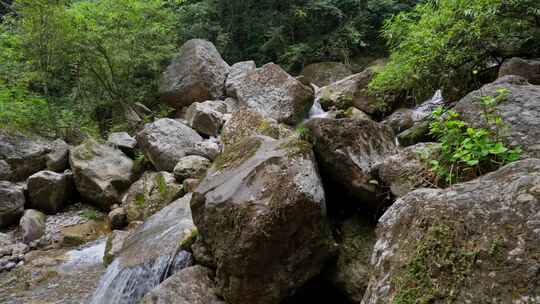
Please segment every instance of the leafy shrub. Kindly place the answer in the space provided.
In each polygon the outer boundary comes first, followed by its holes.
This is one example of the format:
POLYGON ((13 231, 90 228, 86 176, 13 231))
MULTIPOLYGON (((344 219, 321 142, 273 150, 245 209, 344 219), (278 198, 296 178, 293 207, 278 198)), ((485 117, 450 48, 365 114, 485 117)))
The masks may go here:
POLYGON ((448 185, 461 181, 468 180, 498 168, 503 165, 518 159, 521 152, 521 148, 510 149, 503 142, 501 133, 505 127, 495 107, 499 102, 505 99, 507 94, 507 90, 499 90, 497 97, 483 96, 480 101, 484 108, 482 115, 488 128, 472 128, 459 118, 459 114, 452 110, 445 111, 441 106, 432 113, 434 120, 430 126, 430 133, 436 137, 441 144, 441 148, 438 158, 430 161, 433 171, 440 177, 439 184, 448 185))
POLYGON ((540 55, 540 2, 536 0, 439 0, 417 5, 413 11, 400 13, 386 21, 383 30, 383 35, 387 39, 391 54, 389 62, 370 84, 370 91, 389 101, 409 99, 413 101, 421 101, 427 99, 436 89, 443 88, 447 97, 458 98, 469 91, 478 87, 483 77, 490 81, 488 73, 493 66, 501 63, 503 59, 515 55, 526 54, 530 56, 540 55))

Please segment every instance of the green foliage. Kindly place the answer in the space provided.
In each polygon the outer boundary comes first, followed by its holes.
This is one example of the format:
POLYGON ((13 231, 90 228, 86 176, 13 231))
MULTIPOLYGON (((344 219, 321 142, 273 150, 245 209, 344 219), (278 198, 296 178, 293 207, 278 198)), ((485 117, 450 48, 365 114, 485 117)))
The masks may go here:
POLYGON ((58 0, 15 0, 12 7, 13 14, 5 16, 0 25, 0 105, 4 110, 0 118, 2 126, 59 136, 73 133, 74 128, 83 133, 97 134, 95 112, 96 107, 121 108, 132 101, 151 102, 155 97, 158 78, 164 66, 175 50, 176 37, 173 31, 174 19, 169 9, 167 0, 82 0, 78 1, 58 0))
POLYGON ((532 56, 539 56, 540 32, 540 2, 535 0, 440 0, 418 5, 413 11, 400 13, 385 22, 383 34, 387 40, 391 53, 389 62, 370 84, 371 91, 388 100, 409 98, 419 102, 430 96, 436 89, 445 88, 445 95, 458 98, 478 85, 481 76, 495 63, 500 63, 502 59, 511 56, 525 54, 532 56))
POLYGON ((278 0, 235 0, 231 1, 217 0, 201 0, 197 1, 186 1, 177 8, 177 27, 181 41, 197 37, 203 37, 215 42, 227 60, 233 62, 254 58, 258 63, 275 62, 280 63, 290 69, 300 69, 304 64, 316 61, 333 60, 348 61, 351 56, 368 51, 380 50, 379 29, 385 19, 395 13, 413 7, 419 0, 278 0))
POLYGON ((505 99, 508 92, 504 90, 499 90, 499 94, 495 97, 489 96, 484 96, 479 100, 484 108, 482 115, 488 128, 474 128, 469 126, 463 121, 459 119, 459 114, 452 110, 445 112, 441 106, 432 113, 434 120, 430 126, 430 133, 436 137, 441 144, 441 149, 438 158, 430 161, 432 168, 441 179, 440 183, 449 184, 473 178, 486 172, 494 170, 501 166, 518 159, 521 152, 521 148, 510 149, 503 142, 501 133, 505 127, 501 118, 497 113, 496 104, 505 99))
POLYGON ((95 210, 91 209, 85 209, 80 213, 81 217, 82 217, 88 220, 92 220, 97 221, 102 220, 104 216, 102 214, 95 210))
POLYGON ((162 199, 166 199, 168 195, 168 186, 166 182, 165 178, 163 174, 157 174, 156 179, 156 185, 158 186, 158 190, 162 199))

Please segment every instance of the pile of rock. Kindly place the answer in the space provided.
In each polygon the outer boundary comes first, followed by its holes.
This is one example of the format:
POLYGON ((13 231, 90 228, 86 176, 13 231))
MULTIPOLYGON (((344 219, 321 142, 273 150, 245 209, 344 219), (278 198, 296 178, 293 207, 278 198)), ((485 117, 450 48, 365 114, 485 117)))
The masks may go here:
MULTIPOLYGON (((507 75, 458 101, 454 107, 471 126, 479 123, 478 94, 495 94, 500 87, 510 90, 508 98, 496 106, 509 129, 503 138, 509 146, 521 145, 524 159, 475 180, 445 189, 428 189, 432 172, 424 159, 439 152, 439 144, 428 142, 429 113, 444 102, 439 96, 413 109, 399 109, 385 118, 365 88, 377 69, 376 65, 354 75, 344 66, 332 64, 309 67, 302 78, 295 78, 271 62, 259 68, 251 61, 228 65, 210 42, 196 39, 187 42, 163 76, 160 87, 161 99, 176 109, 176 118, 160 118, 146 124, 135 134, 111 133, 106 143, 88 140, 72 148, 59 141, 52 143, 5 135, 0 142, 0 203, 0 226, 5 227, 19 223, 25 248, 14 240, 0 250, 0 268, 9 270, 22 260, 24 252, 47 233, 47 219, 79 199, 107 213, 111 229, 104 260, 109 266, 91 303, 168 303, 292 303, 302 289, 317 280, 337 290, 353 303, 387 303, 418 299, 426 303, 453 299, 458 302, 538 303, 538 272, 540 193, 540 137, 540 87, 522 78, 537 66, 528 62, 521 76, 507 75), (308 119, 308 113, 316 101, 332 112, 325 118, 308 119)), ((506 67, 501 74, 514 73, 514 68, 506 67)))

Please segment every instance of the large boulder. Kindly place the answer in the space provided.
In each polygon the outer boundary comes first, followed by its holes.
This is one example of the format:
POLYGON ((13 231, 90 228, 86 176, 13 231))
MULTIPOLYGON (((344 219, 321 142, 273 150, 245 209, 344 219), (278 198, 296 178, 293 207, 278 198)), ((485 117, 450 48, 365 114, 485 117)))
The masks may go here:
POLYGON ((231 304, 252 303, 277 303, 312 277, 319 273, 324 262, 332 253, 333 243, 325 216, 325 195, 310 145, 294 137, 282 140, 276 140, 263 136, 247 138, 230 147, 219 157, 195 191, 191 203, 194 220, 204 241, 213 253, 217 266, 217 284, 226 301, 231 304))
POLYGON ((219 299, 216 294, 215 285, 212 278, 213 274, 211 270, 202 266, 194 266, 183 269, 166 280, 154 289, 143 298, 142 304, 225 304, 225 302, 219 299))
POLYGON ((232 117, 224 124, 221 136, 221 140, 225 146, 229 146, 239 141, 244 138, 256 135, 262 135, 271 137, 275 139, 278 139, 290 136, 294 133, 288 128, 280 124, 275 120, 271 118, 265 117, 259 112, 246 108, 242 108, 232 114, 232 117))
POLYGON ((510 146, 520 146, 526 155, 533 157, 540 157, 540 85, 531 85, 522 77, 509 75, 501 78, 490 84, 485 85, 480 89, 470 93, 462 99, 456 104, 454 109, 461 115, 461 119, 474 127, 488 127, 483 116, 484 111, 481 101, 481 96, 499 96, 499 89, 506 89, 509 93, 505 99, 496 105, 497 112, 501 117, 507 128, 502 128, 501 134, 505 141, 510 146))
POLYGON ((219 133, 224 122, 224 115, 227 111, 227 107, 224 102, 218 100, 214 101, 207 101, 199 103, 194 103, 189 106, 186 113, 187 124, 200 133, 209 136, 217 136, 219 133))
POLYGON ((249 71, 245 77, 238 84, 236 90, 236 96, 240 104, 254 109, 265 115, 283 123, 294 125, 306 117, 313 103, 313 89, 303 84, 288 74, 281 68, 277 64, 267 64, 260 68, 249 71))
POLYGON ((430 160, 437 159, 438 152, 440 151, 440 144, 434 143, 420 143, 415 145, 407 147, 399 151, 398 153, 388 157, 375 168, 377 175, 382 182, 389 187, 392 194, 398 197, 402 196, 415 189, 423 187, 433 187, 437 185, 437 176, 431 169, 430 164, 430 160))
POLYGON ((193 39, 188 41, 181 47, 179 56, 173 60, 164 73, 160 85, 159 90, 163 100, 172 106, 178 109, 196 102, 202 102, 206 100, 213 100, 223 98, 225 82, 230 69, 229 65, 224 61, 214 45, 211 42, 199 39, 193 39))
POLYGON ((343 63, 337 62, 322 62, 318 63, 311 64, 305 67, 300 74, 303 76, 308 83, 312 83, 319 87, 323 87, 343 79, 353 74, 349 67, 343 63))
POLYGON ((107 210, 114 204, 120 202, 123 191, 127 189, 135 177, 134 166, 134 162, 118 149, 106 144, 101 144, 93 140, 88 140, 80 145, 73 148, 70 152, 70 163, 73 171, 76 187, 82 198, 100 208, 107 210))
POLYGON ((372 205, 381 202, 375 198, 379 188, 372 174, 373 167, 384 160, 388 156, 398 151, 394 141, 394 134, 390 128, 382 124, 369 120, 335 119, 316 118, 308 121, 305 125, 314 144, 314 149, 322 171, 329 178, 340 185, 363 203, 372 205))
POLYGON ((27 244, 39 239, 45 234, 45 225, 46 215, 39 211, 31 209, 26 209, 23 216, 20 220, 20 226, 22 234, 23 242, 27 244))
POLYGON ((140 220, 144 220, 163 208, 181 196, 183 191, 183 186, 177 182, 172 174, 167 172, 152 172, 148 171, 143 174, 141 178, 132 184, 122 199, 122 204, 127 212, 127 217, 129 222, 140 220))
POLYGON ((48 214, 55 214, 60 211, 73 196, 74 190, 73 175, 69 173, 58 173, 51 171, 41 171, 28 177, 27 184, 28 202, 30 207, 44 212, 48 214))
POLYGON ((51 146, 52 151, 46 155, 46 166, 48 170, 56 172, 62 172, 69 168, 69 151, 70 147, 67 143, 60 139, 56 139, 51 146))
POLYGON ((315 98, 326 109, 334 106, 340 109, 346 109, 351 105, 368 114, 374 114, 379 110, 378 106, 379 104, 376 98, 369 95, 367 91, 367 87, 374 75, 374 69, 369 68, 360 73, 355 74, 321 88, 318 91, 315 98))
POLYGON ((236 92, 237 89, 241 84, 244 78, 249 72, 256 69, 256 65, 254 61, 245 61, 243 62, 239 62, 232 65, 228 76, 226 82, 226 88, 227 96, 235 98, 237 97, 236 92))
POLYGON ((0 159, 3 159, 11 168, 11 181, 23 181, 29 176, 46 168, 46 156, 51 150, 50 143, 43 139, 38 137, 29 137, 18 134, 10 134, 0 131, 0 159))
POLYGON ((179 121, 167 118, 163 118, 151 123, 145 125, 144 129, 137 134, 136 138, 140 148, 144 154, 158 170, 172 172, 175 166, 181 158, 187 155, 190 151, 194 150, 196 143, 201 142, 203 139, 197 132, 179 121))
POLYGON ((23 192, 21 188, 15 184, 8 182, 4 181, 0 181, 0 228, 4 228, 10 225, 17 223, 19 219, 23 214, 25 201, 25 197, 23 192))
POLYGON ((371 304, 388 303, 536 303, 540 301, 539 263, 540 241, 540 159, 528 159, 507 165, 499 170, 467 183, 458 184, 446 189, 418 189, 397 200, 380 219, 377 231, 378 238, 370 262, 374 268, 370 282, 362 303, 371 304))
POLYGON ((157 286, 166 278, 171 275, 170 270, 177 267, 174 266, 182 263, 178 260, 178 256, 191 260, 191 255, 186 255, 181 249, 186 239, 191 238, 196 229, 193 223, 189 203, 192 195, 188 195, 167 206, 149 218, 129 234, 123 242, 122 247, 102 277, 98 286, 92 297, 90 303, 95 304, 107 303, 114 304, 122 304, 137 303, 147 293, 157 286))
POLYGON ((334 286, 347 296, 351 303, 360 303, 367 287, 371 273, 370 257, 376 240, 375 229, 373 224, 366 219, 359 216, 355 216, 343 223, 340 232, 341 241, 338 254, 338 259, 334 268, 332 266, 329 276, 330 280, 334 286))
POLYGON ((540 85, 540 60, 529 60, 515 57, 505 61, 502 65, 499 70, 499 78, 507 75, 514 75, 521 76, 526 79, 530 84, 540 85))

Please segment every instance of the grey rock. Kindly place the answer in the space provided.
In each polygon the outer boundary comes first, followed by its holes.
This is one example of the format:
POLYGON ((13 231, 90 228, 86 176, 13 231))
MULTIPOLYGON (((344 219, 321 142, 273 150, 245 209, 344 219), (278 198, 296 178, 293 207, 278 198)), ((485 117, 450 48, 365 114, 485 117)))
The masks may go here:
POLYGON ((183 157, 174 168, 174 175, 179 181, 183 181, 189 178, 201 178, 205 175, 207 170, 211 163, 208 159, 203 157, 194 155, 183 157))
POLYGON ((223 98, 224 92, 225 81, 230 69, 229 65, 223 60, 215 47, 211 42, 199 39, 193 39, 188 41, 181 47, 179 56, 175 58, 163 74, 160 85, 159 90, 163 100, 177 109, 191 104, 195 102, 202 102, 206 100, 213 100, 223 98))
POLYGON ((18 222, 20 217, 23 215, 25 201, 25 197, 23 192, 21 188, 14 184, 9 182, 4 181, 0 181, 0 228, 4 228, 9 226, 18 222))
POLYGON ((196 262, 198 264, 215 269, 217 266, 214 258, 211 251, 210 252, 209 246, 204 243, 201 238, 197 238, 197 240, 192 244, 191 249, 196 262))
POLYGON ((390 128, 382 124, 369 120, 337 119, 326 119, 319 118, 308 121, 305 125, 314 142, 314 149, 323 173, 343 187, 363 203, 377 208, 381 202, 375 197, 380 188, 374 181, 374 177, 372 173, 373 168, 376 164, 381 162, 387 157, 397 152, 397 148, 394 142, 394 134, 390 128))
POLYGON ((509 91, 507 98, 496 105, 497 111, 507 128, 501 132, 506 144, 512 147, 520 145, 525 155, 532 157, 540 157, 540 85, 531 85, 524 79, 518 76, 509 75, 501 78, 490 84, 485 85, 479 90, 470 93, 462 99, 455 105, 454 109, 461 115, 461 119, 474 127, 487 127, 485 120, 482 115, 483 110, 480 98, 485 95, 498 96, 498 89, 505 89, 509 91))
POLYGON ((51 171, 41 171, 28 178, 27 183, 28 202, 30 207, 44 212, 48 214, 54 214, 60 211, 68 202, 73 197, 74 189, 73 176, 70 174, 58 173, 51 171))
POLYGON ((46 166, 48 170, 56 172, 62 172, 69 168, 69 151, 70 147, 67 143, 60 139, 56 139, 52 144, 52 151, 46 155, 46 166))
POLYGON ((122 200, 122 205, 125 209, 127 213, 127 217, 129 222, 140 220, 144 220, 163 208, 183 195, 183 187, 181 183, 178 183, 172 174, 167 172, 155 172, 147 171, 142 175, 140 179, 133 183, 125 194, 122 200))
POLYGON ((226 82, 226 90, 227 96, 235 98, 237 97, 236 92, 237 88, 241 86, 241 82, 242 82, 249 72, 256 69, 256 65, 254 61, 246 61, 242 62, 239 62, 232 65, 228 76, 226 82))
POLYGON ((267 64, 262 67, 248 72, 248 73, 238 85, 236 91, 236 96, 240 104, 254 109, 264 115, 286 124, 295 125, 306 117, 313 103, 313 91, 311 87, 306 86, 288 74, 276 64, 267 64))
POLYGON ((335 106, 339 109, 346 109, 351 105, 368 114, 374 114, 378 109, 378 103, 376 98, 371 96, 367 92, 367 86, 373 77, 374 73, 373 69, 367 69, 360 73, 352 75, 341 80, 321 88, 317 93, 315 97, 321 104, 326 109, 331 106, 335 106))
POLYGON ((136 138, 140 148, 144 154, 158 170, 172 172, 175 166, 181 158, 185 156, 194 149, 195 144, 203 140, 201 136, 195 131, 186 125, 176 120, 165 118, 146 125, 144 129, 137 134, 136 138))
POLYGON ((11 181, 23 181, 29 176, 41 170, 45 169, 46 165, 46 156, 51 150, 50 143, 43 139, 38 137, 30 137, 17 134, 9 134, 0 130, 0 159, 3 159, 11 168, 11 181))
POLYGON ((128 237, 129 233, 128 231, 117 230, 113 230, 107 238, 106 245, 103 258, 103 263, 108 266, 117 256, 121 250, 123 246, 125 239, 128 237))
POLYGON ((116 208, 114 208, 108 215, 108 219, 111 229, 115 230, 116 229, 121 229, 127 226, 128 224, 128 214, 124 208, 120 207, 116 208))
POLYGON ((320 272, 322 265, 333 253, 333 242, 325 216, 325 195, 312 152, 309 144, 294 137, 279 141, 261 135, 244 139, 222 154, 216 161, 194 193, 191 203, 194 221, 204 242, 208 244, 217 264, 217 284, 226 301, 231 304, 250 303, 278 303, 290 293, 320 272), (261 265, 264 265, 265 275, 261 276, 261 265))
POLYGON ((388 117, 383 120, 382 123, 391 127, 396 134, 411 128, 414 124, 413 115, 414 111, 410 109, 402 108, 395 111, 388 117))
POLYGON ((508 75, 515 75, 520 76, 526 79, 530 84, 540 85, 540 60, 529 60, 515 57, 505 61, 502 65, 499 70, 499 78, 508 75))
POLYGON ((319 87, 323 87, 343 79, 353 74, 347 65, 339 62, 321 62, 317 63, 311 64, 305 67, 300 74, 305 78, 307 83, 312 83, 319 87))
POLYGON ((526 159, 508 165, 496 171, 469 182, 455 185, 446 189, 418 189, 397 200, 380 219, 377 230, 377 240, 371 258, 371 264, 374 268, 363 302, 372 304, 390 303, 414 296, 430 301, 462 303, 534 303, 539 301, 538 261, 536 257, 540 249, 538 234, 540 230, 540 186, 540 159, 526 159), (417 287, 412 291, 409 286, 417 287))
POLYGON ((142 301, 143 304, 225 304, 225 302, 219 299, 216 293, 215 283, 212 281, 213 274, 210 269, 200 266, 195 266, 184 269, 166 280, 144 297, 142 301))
POLYGON ((108 137, 107 142, 115 146, 128 155, 134 155, 134 151, 137 145, 137 141, 126 132, 116 132, 115 133, 111 133, 108 137))
POLYGON ((346 118, 348 118, 358 120, 371 120, 371 117, 362 111, 357 109, 358 108, 350 107, 345 113, 346 118))
POLYGON ((412 127, 402 132, 397 135, 397 140, 400 145, 405 147, 414 145, 423 142, 427 142, 432 141, 435 139, 429 134, 430 130, 431 119, 426 119, 415 123, 414 123, 412 127))
POLYGON ((20 220, 20 224, 19 225, 21 229, 24 243, 29 244, 34 241, 40 239, 44 235, 45 231, 45 225, 46 215, 39 211, 31 209, 26 209, 23 216, 20 220))
POLYGON ((219 144, 216 142, 210 139, 204 141, 195 143, 193 148, 186 153, 189 155, 196 155, 201 156, 210 160, 214 160, 221 152, 221 148, 219 144))
POLYGON ((209 136, 214 136, 218 135, 224 122, 224 115, 227 111, 227 107, 224 102, 218 100, 214 101, 207 101, 200 103, 197 102, 190 105, 186 113, 187 124, 200 133, 209 136))
POLYGON ((111 205, 120 202, 123 191, 128 188, 135 176, 134 167, 134 162, 118 149, 106 144, 100 144, 93 140, 87 140, 82 144, 72 149, 70 153, 70 162, 74 177, 77 190, 81 194, 82 198, 102 209, 109 210, 111 205))
POLYGON ((221 135, 221 139, 225 147, 229 146, 247 137, 258 135, 268 136, 277 139, 284 138, 292 135, 293 133, 290 129, 280 124, 275 120, 271 118, 265 117, 260 113, 254 110, 242 108, 232 114, 232 116, 224 125, 221 135))
POLYGON ((438 184, 436 181, 437 177, 435 173, 431 171, 429 161, 437 158, 440 148, 440 144, 434 143, 421 143, 402 149, 396 154, 388 157, 374 169, 377 173, 380 180, 389 187, 392 194, 398 197, 402 196, 416 189, 424 187, 434 187, 438 184))

